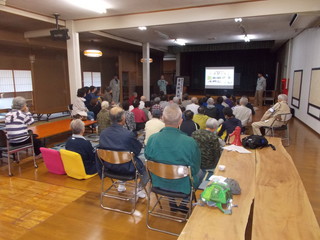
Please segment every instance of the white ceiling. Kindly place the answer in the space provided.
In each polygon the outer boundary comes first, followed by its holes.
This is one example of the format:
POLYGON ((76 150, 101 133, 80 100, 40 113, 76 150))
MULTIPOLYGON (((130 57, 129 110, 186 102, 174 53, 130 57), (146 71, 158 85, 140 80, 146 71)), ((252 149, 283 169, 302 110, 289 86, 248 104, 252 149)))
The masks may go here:
MULTIPOLYGON (((27 12, 51 17, 53 13, 59 13, 62 20, 73 20, 99 18, 113 16, 123 16, 133 14, 143 17, 145 13, 173 12, 178 9, 184 9, 200 7, 205 8, 212 6, 227 6, 233 11, 237 11, 233 4, 244 4, 260 2, 256 0, 248 1, 238 0, 221 0, 217 1, 211 0, 119 0, 106 0, 109 6, 107 14, 100 14, 78 8, 64 0, 6 0, 6 6, 15 9, 23 10, 27 12)), ((180 38, 186 39, 187 44, 214 44, 221 43, 242 42, 243 30, 238 23, 235 23, 233 18, 216 20, 191 22, 162 25, 156 25, 148 27, 147 31, 139 31, 136 27, 106 30, 101 29, 102 32, 126 39, 141 43, 148 42, 154 47, 162 49, 175 45, 171 39, 180 38)), ((298 13, 298 17, 292 26, 288 26, 295 12, 290 13, 262 16, 252 16, 252 13, 243 18, 242 26, 253 41, 260 41, 275 40, 275 47, 277 47, 289 39, 295 36, 305 29, 310 27, 319 26, 320 12, 319 13, 320 5, 316 12, 308 12, 298 13)), ((44 28, 54 28, 54 24, 46 23, 32 19, 24 21, 22 17, 0 11, 0 28, 13 29, 19 31, 27 31, 38 30, 44 28)), ((96 40, 100 42, 103 38, 90 34, 80 34, 80 40, 87 41, 96 40)), ((105 43, 110 45, 110 39, 105 43)), ((176 17, 172 14, 172 18, 176 17)), ((115 41, 111 41, 113 45, 115 41)))

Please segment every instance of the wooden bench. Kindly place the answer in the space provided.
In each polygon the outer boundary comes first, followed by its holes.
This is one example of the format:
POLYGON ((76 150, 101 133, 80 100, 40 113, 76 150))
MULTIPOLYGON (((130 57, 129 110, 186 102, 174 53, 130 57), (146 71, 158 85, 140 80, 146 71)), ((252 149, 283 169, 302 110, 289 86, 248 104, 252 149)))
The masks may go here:
POLYGON ((320 240, 320 229, 300 177, 290 156, 281 144, 281 139, 269 137, 268 141, 276 147, 276 152, 270 148, 266 148, 257 150, 252 150, 252 154, 242 154, 224 151, 218 164, 222 164, 226 166, 225 172, 215 170, 215 175, 220 175, 236 179, 239 183, 242 191, 241 195, 234 196, 233 203, 240 206, 233 209, 232 215, 226 215, 215 208, 196 206, 189 220, 179 236, 178 240, 195 239, 223 239, 242 240, 249 236, 249 239, 256 240, 266 239, 297 240, 320 240), (252 204, 252 215, 250 215, 250 208, 252 204), (249 226, 246 233, 247 224, 249 226), (252 220, 252 229, 250 226, 252 220))

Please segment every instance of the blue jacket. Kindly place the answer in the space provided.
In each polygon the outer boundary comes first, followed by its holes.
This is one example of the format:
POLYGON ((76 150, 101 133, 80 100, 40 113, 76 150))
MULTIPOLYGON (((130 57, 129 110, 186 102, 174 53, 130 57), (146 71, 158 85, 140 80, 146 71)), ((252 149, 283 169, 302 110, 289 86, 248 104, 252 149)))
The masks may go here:
POLYGON ((95 155, 95 151, 90 142, 82 137, 77 135, 75 137, 74 135, 67 140, 65 148, 70 151, 76 152, 80 154, 85 168, 86 174, 90 175, 96 173, 97 171, 96 166, 95 155))
MULTIPOLYGON (((136 138, 133 132, 126 129, 122 126, 118 124, 112 124, 111 126, 103 130, 100 135, 99 148, 109 150, 125 151, 129 151, 134 153, 138 171, 142 174, 144 171, 144 166, 140 159, 137 157, 141 151, 142 145, 136 138)), ((132 173, 136 171, 132 162, 127 163, 118 165, 119 164, 111 164, 104 162, 104 166, 109 170, 118 173, 132 173)), ((101 176, 102 170, 102 166, 100 162, 101 161, 97 161, 97 167, 99 175, 101 176)))

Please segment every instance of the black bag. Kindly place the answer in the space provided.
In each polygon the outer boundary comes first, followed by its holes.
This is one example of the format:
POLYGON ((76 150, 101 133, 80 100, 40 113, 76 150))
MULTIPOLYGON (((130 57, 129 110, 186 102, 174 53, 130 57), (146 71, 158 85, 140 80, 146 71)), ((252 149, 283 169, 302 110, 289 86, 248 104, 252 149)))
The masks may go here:
POLYGON ((276 150, 274 146, 273 145, 268 143, 268 141, 265 137, 258 135, 251 135, 242 139, 242 145, 247 148, 253 149, 260 148, 269 147, 269 146, 274 150, 276 150))

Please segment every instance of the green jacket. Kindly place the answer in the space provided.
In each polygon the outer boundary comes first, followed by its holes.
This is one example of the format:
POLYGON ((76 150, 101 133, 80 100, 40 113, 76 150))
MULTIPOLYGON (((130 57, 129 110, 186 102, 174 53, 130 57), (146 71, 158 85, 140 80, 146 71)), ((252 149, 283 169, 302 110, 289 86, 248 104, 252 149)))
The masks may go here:
POLYGON ((210 169, 215 168, 219 160, 221 152, 220 149, 219 137, 217 136, 216 132, 211 132, 207 130, 204 130, 200 129, 192 133, 192 137, 196 140, 199 146, 201 153, 201 169, 210 169))
MULTIPOLYGON (((165 127, 158 133, 153 134, 149 139, 144 152, 145 156, 147 159, 166 164, 183 165, 191 167, 191 170, 194 181, 194 186, 195 188, 199 186, 199 180, 197 176, 200 169, 200 165, 201 159, 200 151, 198 146, 194 139, 186 135, 178 129, 170 127, 165 127)), ((152 177, 153 186, 156 187, 160 187, 160 188, 183 193, 188 194, 190 193, 190 187, 189 182, 187 178, 181 179, 169 180, 158 177, 154 175, 152 177)))

